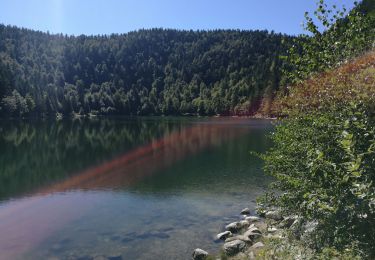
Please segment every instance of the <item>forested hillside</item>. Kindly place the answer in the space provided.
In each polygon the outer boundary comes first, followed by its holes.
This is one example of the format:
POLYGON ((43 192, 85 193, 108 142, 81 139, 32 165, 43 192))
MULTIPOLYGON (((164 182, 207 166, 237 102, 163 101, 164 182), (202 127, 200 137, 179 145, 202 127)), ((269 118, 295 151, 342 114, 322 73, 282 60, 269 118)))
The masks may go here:
POLYGON ((150 115, 199 114, 207 115, 218 114, 227 115, 234 114, 247 115, 255 112, 264 100, 263 108, 267 110, 267 103, 280 84, 283 62, 278 58, 285 54, 293 37, 261 31, 242 31, 228 30, 206 31, 184 31, 157 29, 137 31, 122 35, 98 36, 71 36, 55 35, 14 27, 0 25, 0 114, 8 116, 93 114, 112 115, 150 115))

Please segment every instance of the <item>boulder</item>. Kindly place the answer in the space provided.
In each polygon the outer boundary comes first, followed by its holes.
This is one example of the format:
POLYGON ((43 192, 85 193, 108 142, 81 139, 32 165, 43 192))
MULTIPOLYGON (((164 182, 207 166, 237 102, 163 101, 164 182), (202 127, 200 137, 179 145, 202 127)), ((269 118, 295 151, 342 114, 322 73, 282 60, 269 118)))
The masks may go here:
POLYGON ((258 242, 254 244, 254 246, 253 244, 251 248, 256 249, 261 248, 265 246, 262 242, 258 242))
POLYGON ((250 217, 246 217, 245 220, 249 222, 249 223, 256 222, 260 221, 260 218, 256 216, 248 216, 250 217))
POLYGON ((280 211, 278 210, 272 210, 274 211, 270 211, 266 212, 265 217, 269 219, 271 219, 277 221, 283 220, 283 218, 280 211))
POLYGON ((225 241, 225 243, 230 242, 237 240, 240 240, 246 242, 252 242, 250 241, 252 240, 247 237, 243 235, 236 235, 238 236, 227 238, 225 241))
POLYGON ((246 215, 250 214, 250 209, 248 208, 244 208, 241 212, 242 215, 246 215))
POLYGON ((207 255, 208 257, 208 252, 205 251, 201 249, 197 248, 198 249, 195 249, 192 255, 192 259, 195 260, 202 260, 206 259, 207 255))
POLYGON ((250 225, 250 224, 247 220, 243 220, 239 222, 238 221, 238 225, 240 229, 244 228, 248 228, 250 225))
POLYGON ((244 241, 240 240, 233 240, 235 241, 226 242, 223 247, 223 249, 226 254, 231 256, 243 251, 245 249, 246 245, 246 244, 244 241))
POLYGON ((249 232, 249 230, 247 231, 242 235, 253 241, 254 240, 261 237, 263 235, 257 232, 254 232, 250 230, 249 232))
POLYGON ((245 232, 251 232, 261 234, 262 232, 255 226, 251 226, 253 227, 249 227, 249 229, 245 232))
POLYGON ((233 222, 231 223, 226 226, 225 227, 226 230, 233 232, 237 232, 240 228, 240 224, 237 222, 233 222))
POLYGON ((223 240, 227 239, 227 238, 232 236, 232 233, 230 231, 226 231, 221 233, 220 232, 217 236, 216 235, 217 239, 223 240))

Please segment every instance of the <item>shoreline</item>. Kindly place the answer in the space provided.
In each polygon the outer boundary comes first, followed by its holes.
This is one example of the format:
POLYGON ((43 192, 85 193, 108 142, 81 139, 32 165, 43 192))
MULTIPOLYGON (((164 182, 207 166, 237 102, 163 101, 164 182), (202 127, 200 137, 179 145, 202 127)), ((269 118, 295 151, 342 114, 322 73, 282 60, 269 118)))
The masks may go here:
POLYGON ((0 120, 49 120, 53 119, 57 120, 74 119, 72 120, 78 119, 82 119, 105 118, 148 118, 146 117, 153 118, 171 118, 175 117, 188 118, 230 118, 253 119, 259 119, 274 120, 278 120, 278 117, 267 116, 259 114, 249 115, 204 115, 192 114, 170 115, 102 115, 88 114, 82 115, 76 114, 65 116, 61 114, 57 114, 55 115, 41 115, 18 117, 0 117, 0 120))
POLYGON ((267 259, 278 252, 273 252, 271 244, 276 242, 281 244, 287 240, 287 233, 301 224, 301 219, 297 216, 284 216, 279 209, 269 208, 261 210, 258 204, 256 212, 252 212, 247 208, 243 209, 240 214, 239 220, 226 225, 224 230, 220 233, 216 235, 217 240, 222 242, 223 244, 219 253, 213 254, 199 248, 195 249, 192 254, 192 260, 198 260, 225 259, 232 260, 255 259, 267 259))

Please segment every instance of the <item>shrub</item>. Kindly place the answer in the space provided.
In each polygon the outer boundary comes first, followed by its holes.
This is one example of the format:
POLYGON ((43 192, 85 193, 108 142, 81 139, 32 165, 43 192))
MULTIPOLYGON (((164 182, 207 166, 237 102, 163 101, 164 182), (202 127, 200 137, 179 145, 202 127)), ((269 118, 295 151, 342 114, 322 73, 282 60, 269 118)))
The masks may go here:
MULTIPOLYGON (((276 181, 272 186, 278 191, 282 191, 281 195, 272 194, 269 198, 268 203, 282 207, 290 214, 297 214, 307 220, 317 220, 319 224, 316 234, 315 247, 320 248, 332 245, 342 249, 354 243, 360 251, 373 250, 372 246, 375 242, 375 129, 374 110, 371 104, 352 104, 352 106, 325 113, 316 113, 284 120, 283 124, 278 126, 273 138, 275 145, 264 157, 266 163, 265 171, 275 177, 276 181)), ((366 254, 374 254, 374 252, 366 252, 366 254)))

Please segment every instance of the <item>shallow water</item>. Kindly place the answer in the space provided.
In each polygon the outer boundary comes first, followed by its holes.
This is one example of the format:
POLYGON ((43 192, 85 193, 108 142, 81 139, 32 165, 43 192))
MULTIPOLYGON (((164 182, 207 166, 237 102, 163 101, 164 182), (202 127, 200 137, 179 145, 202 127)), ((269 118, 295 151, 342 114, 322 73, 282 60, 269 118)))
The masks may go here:
POLYGON ((270 121, 238 118, 226 119, 143 118, 114 118, 56 121, 0 121, 0 259, 91 259, 95 256, 122 255, 123 259, 190 259, 192 251, 197 247, 216 253, 222 244, 215 241, 215 234, 223 230, 224 225, 239 218, 239 211, 246 206, 254 210, 256 197, 263 192, 269 181, 262 173, 260 160, 250 155, 249 151, 263 152, 271 145, 265 135, 272 129, 270 121))

